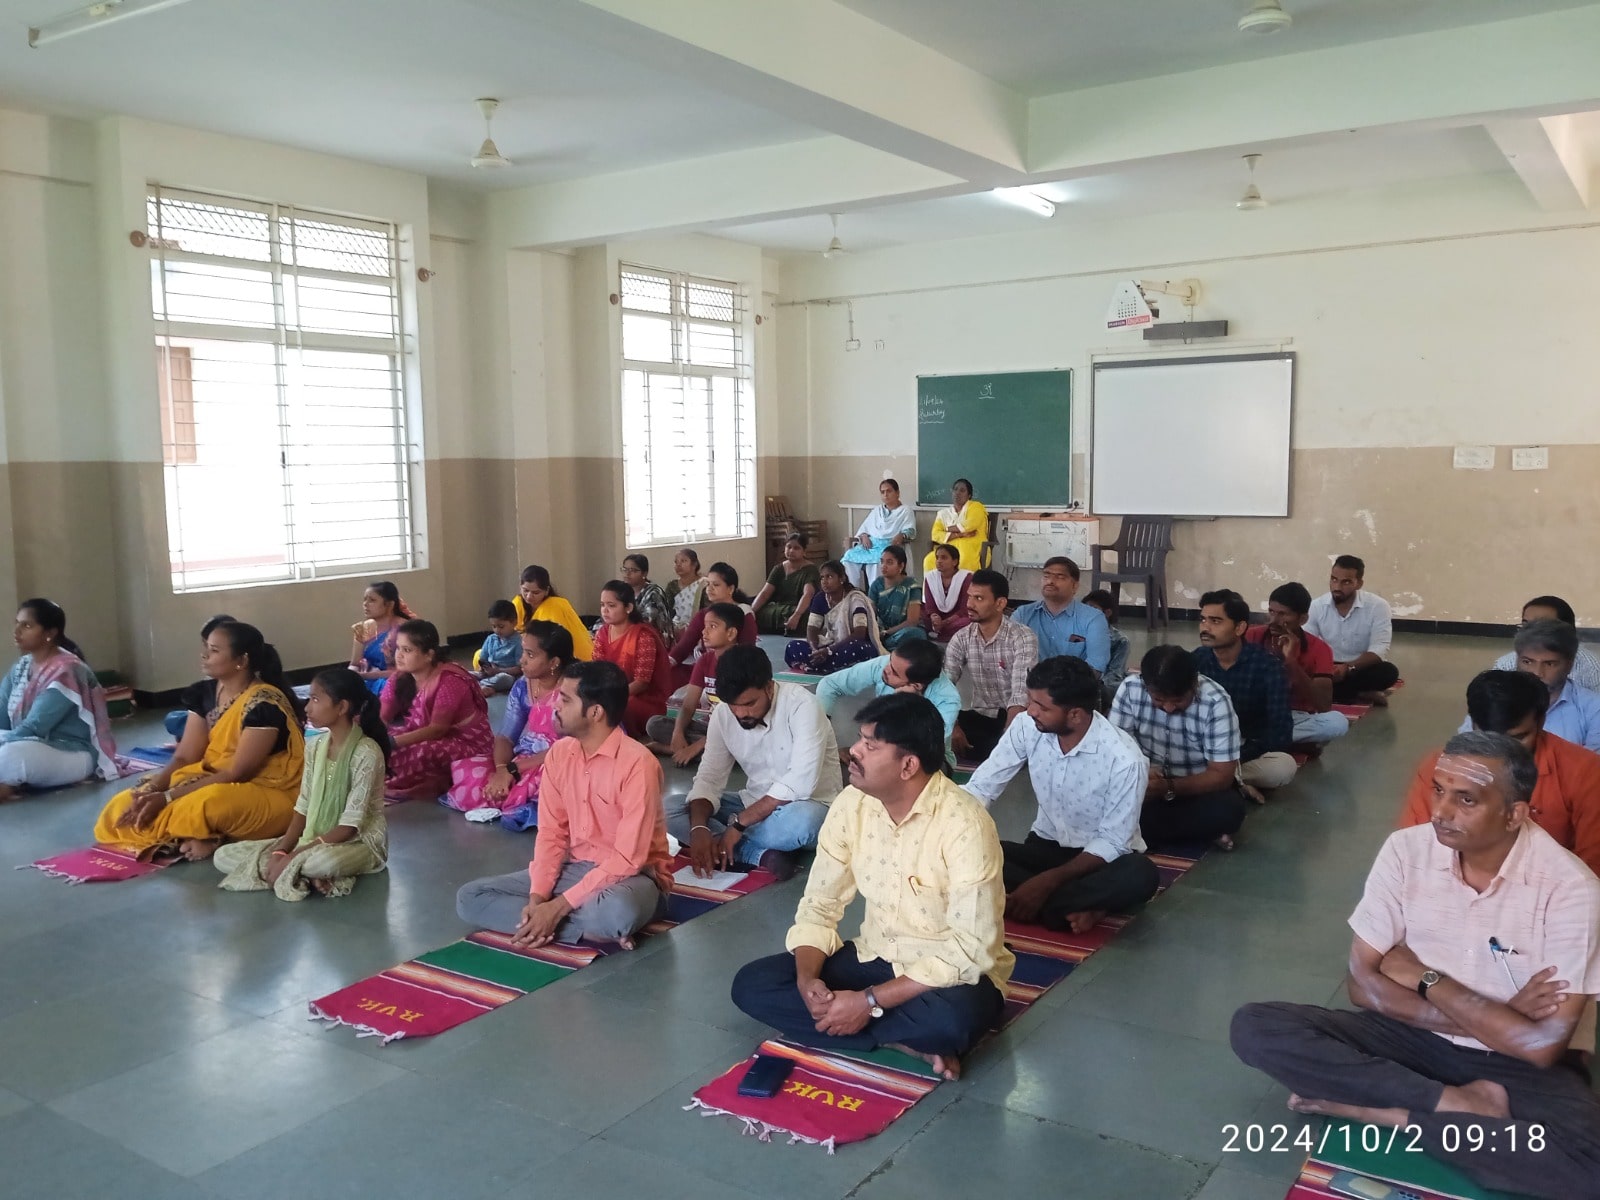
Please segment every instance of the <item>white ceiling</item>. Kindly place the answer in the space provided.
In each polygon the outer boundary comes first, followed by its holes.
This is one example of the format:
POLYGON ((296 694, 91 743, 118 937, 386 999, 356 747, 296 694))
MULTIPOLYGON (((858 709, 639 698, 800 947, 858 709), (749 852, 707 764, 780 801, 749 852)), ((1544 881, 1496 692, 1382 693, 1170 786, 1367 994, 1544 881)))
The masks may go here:
POLYGON ((1248 0, 842 0, 843 5, 1025 94, 1037 95, 1223 65, 1271 55, 1295 53, 1585 6, 1593 0, 1282 0, 1282 6, 1295 20, 1291 31, 1272 35, 1240 34, 1235 23, 1251 7, 1248 0))
MULTIPOLYGON (((1258 162, 1257 184, 1273 206, 1286 206, 1315 197, 1382 189, 1424 180, 1509 172, 1507 161, 1480 125, 1427 131, 1365 132, 1270 152, 1258 162)), ((1233 154, 1212 154, 1141 165, 1118 172, 1041 185, 1036 190, 1059 203, 1053 225, 1198 209, 1230 209, 1248 183, 1248 167, 1233 154)), ((1045 225, 1041 218, 986 192, 863 209, 846 213, 841 219, 840 237, 853 252, 901 244, 1027 231, 1045 225)), ((832 235, 827 216, 817 215, 717 228, 717 235, 789 253, 820 251, 832 235)))
POLYGON ((193 0, 30 50, 26 27, 76 10, 87 0, 0 0, 0 104, 84 118, 119 113, 336 154, 486 186, 512 188, 811 137, 815 131, 750 105, 729 103, 717 92, 544 28, 535 21, 455 0, 193 0), (494 122, 495 141, 517 167, 489 174, 467 165, 484 134, 474 99, 482 95, 503 100, 494 122))

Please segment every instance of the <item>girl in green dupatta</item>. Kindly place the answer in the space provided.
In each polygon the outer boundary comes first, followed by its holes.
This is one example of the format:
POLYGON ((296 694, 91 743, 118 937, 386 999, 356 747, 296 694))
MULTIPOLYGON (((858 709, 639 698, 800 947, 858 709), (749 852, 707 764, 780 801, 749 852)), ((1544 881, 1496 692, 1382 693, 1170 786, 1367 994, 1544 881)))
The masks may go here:
POLYGON ((379 712, 379 702, 353 670, 341 667, 320 672, 312 682, 306 708, 308 722, 328 732, 309 740, 301 788, 290 825, 282 838, 226 844, 218 848, 213 860, 225 876, 220 886, 229 891, 273 890, 282 901, 302 901, 313 888, 326 897, 346 896, 353 889, 357 875, 385 870, 387 847, 383 789, 389 738, 379 712))

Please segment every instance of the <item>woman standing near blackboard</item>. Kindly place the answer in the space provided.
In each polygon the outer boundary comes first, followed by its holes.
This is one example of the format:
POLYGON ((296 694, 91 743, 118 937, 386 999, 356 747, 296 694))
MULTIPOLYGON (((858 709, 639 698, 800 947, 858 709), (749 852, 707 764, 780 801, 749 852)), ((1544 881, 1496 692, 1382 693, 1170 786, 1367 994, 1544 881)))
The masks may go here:
MULTIPOLYGON (((959 477, 951 487, 952 504, 938 510, 933 529, 934 544, 944 543, 955 547, 959 554, 959 569, 971 571, 982 568, 981 553, 990 533, 987 509, 974 498, 971 481, 959 477)), ((935 556, 931 553, 925 557, 924 574, 930 574, 936 569, 935 556)))

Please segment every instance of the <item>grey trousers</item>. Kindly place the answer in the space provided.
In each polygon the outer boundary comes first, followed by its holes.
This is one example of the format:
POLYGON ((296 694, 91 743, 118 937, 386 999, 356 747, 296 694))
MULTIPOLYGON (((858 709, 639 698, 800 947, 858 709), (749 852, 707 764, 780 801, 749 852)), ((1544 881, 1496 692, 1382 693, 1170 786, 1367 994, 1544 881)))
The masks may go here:
POLYGON ((1600 1195, 1600 1101, 1581 1074, 1566 1064, 1543 1069, 1510 1056, 1458 1046, 1442 1037, 1370 1011, 1351 1012, 1282 1002, 1245 1004, 1232 1018, 1231 1043, 1238 1057, 1301 1096, 1364 1107, 1406 1109, 1426 1153, 1454 1164, 1483 1186, 1557 1200, 1593 1200, 1600 1195), (1507 1090, 1512 1117, 1499 1119, 1433 1111, 1445 1086, 1459 1086, 1479 1079, 1495 1081, 1507 1090), (1533 1126, 1539 1126, 1543 1139, 1530 1147, 1533 1126))
MULTIPOLYGON (((607 887, 579 906, 555 931, 558 941, 573 943, 583 939, 613 941, 633 934, 666 913, 667 897, 649 876, 639 874, 607 887)), ((522 870, 472 881, 459 888, 456 907, 459 917, 469 924, 507 934, 514 933, 530 897, 529 872, 522 870)), ((569 861, 560 872, 555 890, 558 895, 573 886, 595 868, 593 863, 569 861)))

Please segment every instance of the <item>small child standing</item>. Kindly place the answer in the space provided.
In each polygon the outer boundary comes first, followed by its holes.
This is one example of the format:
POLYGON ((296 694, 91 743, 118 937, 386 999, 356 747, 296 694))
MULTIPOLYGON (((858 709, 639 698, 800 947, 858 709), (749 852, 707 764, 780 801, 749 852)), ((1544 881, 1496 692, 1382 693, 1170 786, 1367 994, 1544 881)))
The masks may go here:
POLYGON ((492 603, 487 612, 491 630, 479 653, 477 665, 481 681, 481 689, 485 697, 510 690, 518 676, 523 650, 521 639, 516 629, 516 608, 510 600, 501 599, 492 603))
POLYGON ((677 765, 686 766, 699 757, 704 748, 714 698, 717 663, 727 649, 739 643, 745 620, 745 610, 736 603, 718 602, 705 609, 703 629, 704 650, 696 660, 689 683, 675 693, 668 704, 679 709, 676 717, 663 715, 651 717, 646 726, 647 742, 655 752, 669 754, 677 765))
POLYGON ((1126 677, 1130 645, 1129 640, 1117 626, 1118 615, 1111 593, 1103 588, 1086 593, 1081 602, 1094 606, 1103 612, 1108 623, 1110 639, 1110 653, 1107 669, 1102 673, 1101 682, 1107 713, 1118 688, 1126 677))

